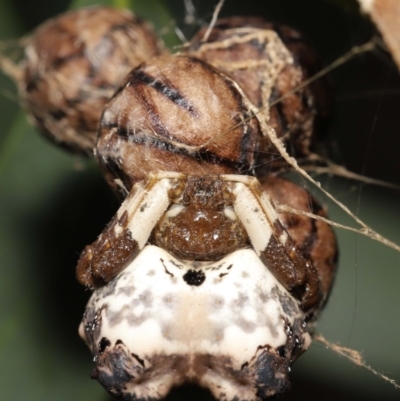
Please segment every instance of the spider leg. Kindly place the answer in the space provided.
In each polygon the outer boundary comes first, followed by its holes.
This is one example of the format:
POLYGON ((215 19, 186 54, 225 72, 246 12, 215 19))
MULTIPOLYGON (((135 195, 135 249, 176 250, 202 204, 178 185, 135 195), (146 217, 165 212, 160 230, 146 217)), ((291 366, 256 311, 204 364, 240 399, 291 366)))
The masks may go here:
MULTIPOLYGON (((334 232, 329 224, 324 222, 304 215, 285 212, 279 212, 279 219, 285 228, 297 247, 305 257, 311 260, 317 271, 323 296, 320 308, 327 301, 334 279, 337 265, 338 255, 338 250, 337 243, 334 232)), ((275 205, 279 204, 288 206, 299 211, 310 212, 317 216, 328 217, 326 211, 310 193, 305 189, 287 179, 271 176, 261 181, 262 189, 268 193, 275 205)))
POLYGON ((310 311, 319 305, 322 297, 318 275, 313 263, 299 250, 281 222, 270 197, 263 189, 258 180, 252 177, 242 176, 224 175, 223 178, 231 182, 231 190, 235 198, 233 206, 236 213, 247 231, 252 244, 257 254, 263 262, 278 279, 299 301, 304 311, 310 311))
POLYGON ((155 225, 171 203, 170 198, 170 192, 183 176, 177 173, 157 173, 148 175, 147 180, 134 186, 114 217, 95 242, 85 247, 78 262, 77 269, 77 277, 79 282, 86 286, 93 288, 99 287, 109 282, 125 268, 137 255, 145 245, 155 225))

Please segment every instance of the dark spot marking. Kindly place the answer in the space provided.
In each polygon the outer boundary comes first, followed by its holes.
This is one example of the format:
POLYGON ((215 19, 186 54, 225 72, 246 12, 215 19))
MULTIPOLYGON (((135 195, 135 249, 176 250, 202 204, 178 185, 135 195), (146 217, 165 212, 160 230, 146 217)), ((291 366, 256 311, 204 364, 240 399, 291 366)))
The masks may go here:
POLYGON ((283 346, 279 346, 277 349, 278 352, 280 357, 283 358, 285 358, 286 355, 286 351, 285 346, 281 345, 283 346))
POLYGON ((221 273, 220 272, 219 277, 222 278, 228 274, 229 273, 221 273))
POLYGON ((111 345, 111 342, 106 338, 104 337, 100 340, 99 345, 98 353, 101 354, 105 351, 105 349, 111 345))
POLYGON ((195 286, 199 286, 204 282, 206 278, 205 274, 201 271, 189 270, 183 277, 184 281, 189 285, 195 286))
POLYGON ((49 111, 49 113, 55 120, 59 121, 66 116, 66 114, 63 110, 57 109, 55 110, 53 110, 49 111))

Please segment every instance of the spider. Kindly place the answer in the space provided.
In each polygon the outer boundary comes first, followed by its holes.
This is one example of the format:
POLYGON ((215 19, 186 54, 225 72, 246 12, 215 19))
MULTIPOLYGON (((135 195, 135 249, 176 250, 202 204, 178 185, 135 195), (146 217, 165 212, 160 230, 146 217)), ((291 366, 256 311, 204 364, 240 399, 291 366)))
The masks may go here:
MULTIPOLYGON (((65 159, 61 159, 66 161, 64 163, 66 164, 64 165, 69 165, 69 161, 68 161, 65 159)), ((76 247, 76 251, 78 251, 80 247, 78 244, 76 247)), ((48 150, 50 155, 52 154, 52 150, 48 150)), ((49 201, 46 203, 49 205, 52 203, 49 201)), ((91 240, 90 239, 88 235, 88 240, 86 240, 86 242, 91 240)), ((92 236, 93 238, 93 235, 96 235, 96 233, 93 233, 92 236)), ((78 379, 75 379, 77 383, 78 381, 79 383, 78 379)), ((350 241, 352 242, 351 238, 350 241)), ((301 363, 301 359, 300 362, 298 363, 301 363)), ((61 156, 60 156, 61 158, 63 157, 61 156)), ((42 143, 41 145, 43 146, 42 143)), ((350 302, 351 304, 351 299, 350 302)), ((60 286, 59 288, 61 288, 60 286)), ((54 185, 54 182, 53 183, 54 185)), ((50 194, 50 191, 49 192, 50 194)))
MULTIPOLYGON (((321 303, 318 273, 297 249, 282 224, 267 193, 254 177, 235 175, 205 176, 187 176, 176 173, 157 173, 131 191, 113 220, 95 243, 84 250, 78 266, 78 277, 84 284, 98 287, 90 301, 79 331, 95 355, 96 367, 93 374, 112 394, 135 398, 164 397, 172 387, 188 381, 194 381, 210 389, 218 399, 259 399, 282 391, 289 385, 286 376, 290 364, 310 343, 302 308, 307 311, 321 303), (297 290, 301 308, 285 288, 292 292, 297 290), (146 245, 152 232, 154 236, 153 245, 146 245)), ((325 234, 319 227, 317 234, 325 234)))

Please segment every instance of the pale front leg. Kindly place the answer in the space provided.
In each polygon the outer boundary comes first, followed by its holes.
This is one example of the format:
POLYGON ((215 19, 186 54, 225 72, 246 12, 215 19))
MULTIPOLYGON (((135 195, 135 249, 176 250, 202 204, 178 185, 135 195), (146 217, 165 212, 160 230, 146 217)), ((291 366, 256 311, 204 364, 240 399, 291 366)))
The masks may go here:
POLYGON ((85 247, 80 257, 77 267, 77 278, 84 285, 92 288, 96 288, 109 282, 129 264, 146 244, 153 229, 170 204, 170 191, 177 185, 184 176, 177 173, 160 173, 156 174, 150 174, 147 180, 134 187, 112 220, 94 243, 85 247))
POLYGON ((294 243, 282 225, 270 197, 262 188, 258 180, 252 177, 232 175, 225 175, 221 178, 231 182, 231 190, 235 197, 234 210, 245 227, 255 251, 264 263, 286 288, 294 294, 301 303, 303 309, 307 311, 318 306, 321 299, 320 285, 317 271, 311 262, 295 247, 294 243))

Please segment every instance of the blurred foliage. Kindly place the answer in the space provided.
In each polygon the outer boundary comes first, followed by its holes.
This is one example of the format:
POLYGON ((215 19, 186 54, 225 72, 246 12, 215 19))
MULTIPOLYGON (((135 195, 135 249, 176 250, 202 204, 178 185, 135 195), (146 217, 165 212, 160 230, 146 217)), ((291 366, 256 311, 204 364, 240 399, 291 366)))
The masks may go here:
MULTIPOLYGON (((104 400, 109 398, 100 386, 88 377, 92 368, 91 355, 77 335, 77 328, 89 294, 75 282, 74 267, 81 250, 97 236, 119 206, 93 163, 57 149, 39 136, 27 122, 10 92, 13 84, 4 77, 0 77, 0 120, 2 129, 0 135, 0 306, 0 384, 2 400, 104 400)), ((329 339, 361 351, 370 365, 396 379, 400 379, 400 352, 398 346, 400 327, 398 316, 399 294, 399 254, 366 238, 340 230, 340 269, 331 299, 317 327, 329 339)), ((398 160, 398 129, 400 125, 396 92, 400 87, 399 78, 387 55, 377 52, 357 58, 333 73, 336 89, 336 106, 325 136, 340 159, 353 170, 383 179, 400 182, 398 160)), ((294 25, 304 31, 327 64, 353 46, 368 39, 375 32, 369 24, 347 8, 341 8, 322 0, 308 0, 227 1, 222 15, 255 14, 294 25)), ((399 398, 399 393, 369 373, 354 366, 316 344, 293 367, 293 389, 279 399, 336 399, 349 400, 357 396, 365 400, 394 400, 399 398)), ((398 225, 400 220, 399 193, 332 178, 326 178, 324 185, 379 232, 400 244, 398 225)), ((30 2, 2 0, 0 4, 0 40, 18 37, 44 19, 61 11, 67 6, 63 3, 37 0, 30 16, 30 2)), ((184 26, 183 1, 126 0, 134 10, 152 21, 159 32, 165 33, 169 45, 178 44, 173 28, 177 23, 189 38, 195 27, 184 26)), ((194 0, 194 4, 204 22, 210 20, 215 1, 194 0)), ((175 391, 169 399, 208 399, 207 392, 183 390, 175 391)), ((351 224, 337 209, 330 206, 332 218, 351 224)), ((78 0, 71 3, 73 8, 94 3, 88 0, 78 0)), ((125 1, 116 0, 114 5, 121 6, 125 1)))

